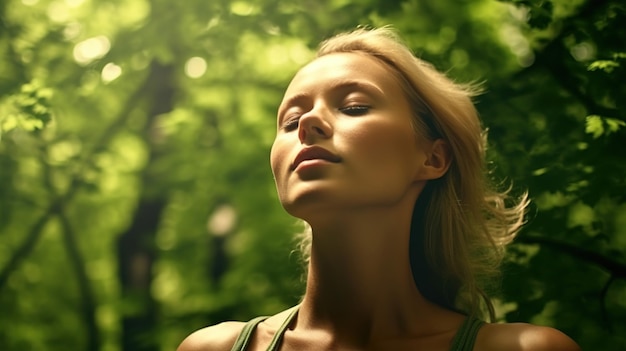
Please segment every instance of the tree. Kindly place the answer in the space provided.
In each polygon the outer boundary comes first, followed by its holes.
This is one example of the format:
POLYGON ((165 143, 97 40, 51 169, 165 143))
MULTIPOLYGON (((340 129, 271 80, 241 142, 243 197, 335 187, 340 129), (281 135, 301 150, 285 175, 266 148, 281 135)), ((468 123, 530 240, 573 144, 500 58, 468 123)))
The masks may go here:
POLYGON ((589 1, 576 4, 538 1, 520 7, 529 18, 527 32, 533 52, 533 63, 511 76, 507 82, 497 82, 491 87, 487 111, 494 116, 517 116, 515 125, 495 119, 488 122, 499 153, 495 160, 504 173, 515 174, 518 182, 526 185, 536 202, 527 229, 513 247, 504 282, 505 300, 517 306, 506 314, 506 320, 533 320, 557 325, 590 345, 605 345, 619 349, 626 346, 626 340, 614 332, 624 328, 624 306, 623 302, 626 272, 624 232, 620 225, 625 219, 626 170, 620 150, 624 150, 626 120, 622 97, 626 91, 623 79, 617 78, 624 75, 624 52, 619 43, 626 39, 626 33, 618 24, 626 15, 626 6, 610 1, 589 1))
POLYGON ((626 119, 624 115, 624 31, 619 27, 626 10, 619 0, 443 1, 257 1, 73 0, 10 0, 0 3, 0 182, 0 349, 171 350, 189 332, 210 323, 272 313, 296 303, 302 291, 302 265, 293 249, 298 225, 282 211, 276 197, 267 159, 275 128, 275 111, 286 85, 295 70, 310 59, 319 40, 361 24, 396 26, 416 53, 461 81, 485 80, 485 91, 477 105, 489 130, 494 179, 512 181, 516 192, 528 189, 535 203, 527 228, 510 249, 498 301, 501 319, 532 321, 564 329, 585 348, 622 349, 626 341, 617 331, 624 328, 625 216, 623 147, 626 119))

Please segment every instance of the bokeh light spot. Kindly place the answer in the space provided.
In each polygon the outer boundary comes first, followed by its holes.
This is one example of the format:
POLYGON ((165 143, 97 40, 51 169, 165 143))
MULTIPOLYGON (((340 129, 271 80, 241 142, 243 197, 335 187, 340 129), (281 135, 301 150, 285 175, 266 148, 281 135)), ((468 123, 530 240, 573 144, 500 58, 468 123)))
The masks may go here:
POLYGON ((113 63, 107 63, 103 68, 101 74, 101 78, 103 82, 107 83, 112 81, 116 79, 121 75, 123 71, 121 67, 113 63))
POLYGON ((93 37, 85 40, 75 45, 73 52, 73 55, 76 62, 82 65, 89 64, 95 60, 100 58, 107 54, 110 49, 111 45, 109 40, 106 36, 102 35, 101 36, 93 37))
POLYGON ((230 7, 231 13, 232 13, 239 16, 248 16, 256 14, 259 12, 257 7, 255 5, 245 1, 236 1, 232 2, 230 7))
POLYGON ((232 206, 228 205, 222 205, 216 209, 209 219, 208 224, 208 229, 211 234, 218 237, 227 235, 232 231, 235 225, 237 219, 237 215, 235 210, 232 206))
POLYGON ((47 9, 47 14, 50 19, 54 22, 60 23, 67 22, 70 18, 70 13, 66 3, 59 1, 55 1, 50 3, 47 9))
POLYGON ((185 67, 185 74, 191 78, 198 78, 204 75, 207 69, 207 64, 205 60, 200 57, 192 57, 186 62, 185 67))

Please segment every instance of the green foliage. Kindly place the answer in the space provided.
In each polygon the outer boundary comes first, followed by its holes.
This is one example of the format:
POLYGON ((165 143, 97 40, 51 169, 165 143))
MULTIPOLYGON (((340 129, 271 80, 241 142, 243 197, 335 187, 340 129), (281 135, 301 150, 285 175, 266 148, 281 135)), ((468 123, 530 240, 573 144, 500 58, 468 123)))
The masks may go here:
POLYGON ((244 1, 86 0, 11 0, 0 3, 0 254, 0 350, 172 350, 183 337, 195 329, 224 320, 273 313, 297 302, 302 292, 302 265, 295 250, 293 234, 300 229, 278 204, 267 159, 275 130, 275 111, 291 75, 312 57, 316 43, 329 35, 361 25, 395 25, 415 52, 460 81, 485 81, 485 94, 477 99, 479 110, 489 131, 494 179, 512 181, 516 192, 528 189, 534 202, 526 229, 508 252, 499 300, 501 319, 553 325, 573 336, 584 349, 622 350, 625 346, 626 310, 626 165, 623 154, 626 137, 625 31, 626 5, 616 0, 337 1, 333 0, 298 2, 271 0, 244 1))
POLYGON ((527 22, 532 28, 545 29, 551 24, 554 11, 554 5, 552 1, 548 0, 499 0, 499 1, 511 3, 520 8, 527 10, 528 15, 527 22))
POLYGON ((22 85, 20 92, 14 95, 9 95, 7 99, 0 104, 0 141, 2 135, 14 129, 21 129, 27 131, 41 130, 52 119, 52 114, 49 101, 52 94, 52 90, 48 88, 43 88, 36 82, 33 82, 22 85))
POLYGON ((626 340, 615 331, 625 328, 623 303, 626 268, 623 224, 626 181, 626 168, 623 155, 626 119, 623 96, 626 92, 626 86, 623 81, 622 48, 617 43, 626 39, 620 23, 626 15, 626 7, 615 2, 581 2, 569 8, 555 1, 554 17, 547 27, 531 24, 526 36, 535 40, 534 62, 503 83, 491 82, 490 91, 497 93, 486 97, 484 115, 492 137, 496 174, 515 175, 516 184, 527 187, 535 201, 526 229, 511 248, 504 273, 503 300, 515 304, 515 308, 503 315, 505 319, 557 325, 580 342, 584 349, 602 347, 617 350, 626 346, 626 340), (503 121, 489 116, 507 116, 503 121), (507 101, 500 104, 492 99, 507 101))
POLYGON ((615 118, 604 118, 600 116, 596 115, 591 115, 586 117, 586 125, 585 132, 592 135, 595 140, 603 135, 608 135, 615 132, 619 131, 622 127, 626 126, 626 122, 615 118))

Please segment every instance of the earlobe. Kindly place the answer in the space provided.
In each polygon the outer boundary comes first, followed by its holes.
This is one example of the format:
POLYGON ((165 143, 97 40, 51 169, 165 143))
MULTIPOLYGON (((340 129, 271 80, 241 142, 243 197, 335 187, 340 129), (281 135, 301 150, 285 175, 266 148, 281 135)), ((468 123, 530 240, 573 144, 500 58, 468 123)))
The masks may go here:
POLYGON ((430 149, 426 156, 426 159, 424 163, 424 175, 426 179, 437 179, 445 175, 451 164, 452 156, 448 143, 442 139, 437 139, 430 145, 430 149))

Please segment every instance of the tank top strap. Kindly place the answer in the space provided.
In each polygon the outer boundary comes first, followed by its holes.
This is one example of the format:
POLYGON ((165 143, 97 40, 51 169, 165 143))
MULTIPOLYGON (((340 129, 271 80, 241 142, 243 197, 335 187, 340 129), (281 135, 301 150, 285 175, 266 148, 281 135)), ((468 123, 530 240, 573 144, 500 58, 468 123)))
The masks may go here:
POLYGON ((468 316, 465 320, 457 332, 455 336, 452 341, 452 346, 450 351, 472 351, 474 346, 475 341, 479 330, 485 322, 473 316, 468 316))
POLYGON ((230 351, 244 351, 247 347, 250 342, 252 335, 258 324, 269 317, 264 316, 260 316, 262 317, 257 317, 251 320, 245 324, 234 344, 230 351))
POLYGON ((293 307, 288 316, 280 327, 276 332, 267 350, 268 351, 278 351, 279 348, 285 333, 289 326, 295 318, 299 309, 299 304, 298 306, 293 307))
MULTIPOLYGON (((471 316, 466 318, 453 339, 450 351, 472 351, 478 332, 484 322, 477 318, 471 316)), ((269 317, 258 317, 251 320, 245 324, 236 341, 231 351, 245 351, 251 340, 252 335, 258 324, 267 319, 269 317)), ((266 351, 278 351, 285 333, 297 315, 299 306, 296 306, 291 309, 290 313, 276 332, 270 344, 266 351)))
MULTIPOLYGON (((245 351, 250 343, 253 334, 257 326, 269 317, 263 316, 261 317, 256 317, 245 324, 230 351, 245 351)), ((291 310, 284 322, 276 332, 267 350, 270 351, 277 351, 279 346, 286 331, 296 315, 298 310, 299 306, 294 306, 291 310)))

